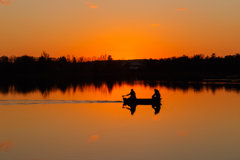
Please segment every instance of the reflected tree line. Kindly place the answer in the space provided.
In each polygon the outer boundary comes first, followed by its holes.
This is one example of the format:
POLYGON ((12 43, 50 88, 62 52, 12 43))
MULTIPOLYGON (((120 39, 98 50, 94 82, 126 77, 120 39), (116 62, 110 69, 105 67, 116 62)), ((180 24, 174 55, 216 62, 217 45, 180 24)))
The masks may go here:
POLYGON ((201 81, 207 78, 239 78, 240 72, 240 54, 238 53, 234 55, 228 55, 224 57, 218 57, 214 52, 210 57, 199 54, 192 57, 189 57, 184 55, 180 57, 174 57, 162 59, 153 59, 131 60, 113 60, 112 55, 103 55, 99 57, 85 58, 86 57, 75 58, 77 57, 64 56, 57 58, 53 58, 45 52, 39 57, 26 56, 16 57, 12 56, 10 57, 4 56, 0 57, 0 73, 4 79, 8 78, 28 76, 47 76, 51 79, 51 76, 61 76, 61 75, 86 77, 99 75, 100 76, 118 76, 123 78, 136 77, 143 80, 154 79, 160 80, 187 81, 201 81))
POLYGON ((240 90, 240 83, 206 83, 196 82, 192 83, 184 82, 162 81, 144 81, 122 80, 109 79, 107 80, 100 80, 80 79, 75 78, 73 79, 67 79, 63 80, 55 79, 20 79, 17 81, 5 81, 0 83, 0 93, 4 95, 5 94, 12 93, 25 94, 37 91, 41 92, 43 96, 48 96, 52 92, 59 90, 63 93, 65 93, 70 90, 74 92, 79 91, 83 92, 88 89, 88 87, 96 91, 106 92, 110 94, 113 91, 114 87, 120 87, 123 85, 132 85, 134 88, 134 85, 142 85, 146 87, 155 88, 159 88, 164 87, 170 90, 176 91, 177 90, 181 90, 184 92, 188 92, 189 90, 193 90, 196 92, 201 92, 205 90, 208 90, 214 93, 218 90, 224 89, 227 91, 233 91, 239 94, 240 90))

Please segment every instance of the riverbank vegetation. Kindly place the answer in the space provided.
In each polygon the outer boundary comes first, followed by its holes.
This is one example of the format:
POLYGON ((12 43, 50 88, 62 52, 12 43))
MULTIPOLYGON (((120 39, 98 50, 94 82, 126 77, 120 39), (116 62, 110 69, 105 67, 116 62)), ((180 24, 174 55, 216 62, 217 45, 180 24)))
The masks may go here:
POLYGON ((64 56, 57 58, 50 57, 50 55, 44 52, 40 57, 34 57, 25 55, 20 57, 11 56, 11 57, 4 56, 0 57, 0 73, 3 78, 24 77, 30 76, 41 77, 55 76, 60 78, 73 77, 89 78, 98 79, 99 77, 103 78, 116 77, 116 79, 127 77, 133 78, 136 77, 143 80, 151 79, 162 80, 180 80, 193 81, 191 80, 201 81, 205 79, 226 78, 239 78, 240 72, 240 54, 238 53, 234 55, 228 55, 224 57, 220 57, 213 53, 210 57, 202 55, 201 54, 190 57, 184 55, 180 57, 174 57, 162 59, 149 59, 127 60, 114 60, 111 55, 103 55, 99 57, 85 58, 86 57, 75 58, 77 57, 64 56))

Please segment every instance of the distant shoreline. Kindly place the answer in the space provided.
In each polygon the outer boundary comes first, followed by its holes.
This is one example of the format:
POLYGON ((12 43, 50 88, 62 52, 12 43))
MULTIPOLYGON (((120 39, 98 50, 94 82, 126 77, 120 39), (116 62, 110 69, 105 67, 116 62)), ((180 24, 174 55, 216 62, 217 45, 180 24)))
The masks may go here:
POLYGON ((223 57, 218 57, 214 54, 210 57, 205 57, 202 55, 195 55, 191 57, 186 56, 169 58, 156 60, 151 59, 137 60, 113 60, 111 56, 104 55, 102 59, 93 61, 83 62, 83 59, 76 60, 76 58, 70 59, 65 57, 55 58, 50 58, 48 54, 43 53, 41 57, 21 56, 23 57, 8 57, 4 56, 0 57, 0 73, 1 77, 0 81, 4 80, 17 81, 21 79, 35 79, 72 80, 76 79, 81 80, 127 80, 131 79, 144 80, 177 81, 194 81, 198 82, 205 81, 217 81, 238 82, 240 78, 240 54, 230 55, 223 57))

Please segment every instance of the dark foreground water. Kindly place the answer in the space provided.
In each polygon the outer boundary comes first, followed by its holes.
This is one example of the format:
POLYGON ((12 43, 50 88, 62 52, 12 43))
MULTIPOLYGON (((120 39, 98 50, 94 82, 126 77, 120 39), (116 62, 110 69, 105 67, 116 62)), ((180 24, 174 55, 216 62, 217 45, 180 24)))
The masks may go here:
POLYGON ((45 91, 38 89, 23 91, 10 86, 0 93, 0 160, 94 160, 98 159, 111 160, 156 160, 160 159, 169 160, 213 160, 240 159, 240 155, 239 151, 240 145, 240 115, 240 97, 238 84, 214 84, 209 85, 203 84, 199 85, 189 84, 170 84, 164 85, 160 83, 151 83, 135 81, 130 83, 112 84, 110 88, 106 83, 99 85, 89 84, 78 86, 71 86, 64 89, 57 87, 45 91), (150 105, 137 105, 133 113, 130 106, 123 106, 122 101, 122 95, 129 93, 131 88, 134 89, 138 98, 151 98, 154 88, 158 88, 162 96, 162 104, 158 110, 150 105))

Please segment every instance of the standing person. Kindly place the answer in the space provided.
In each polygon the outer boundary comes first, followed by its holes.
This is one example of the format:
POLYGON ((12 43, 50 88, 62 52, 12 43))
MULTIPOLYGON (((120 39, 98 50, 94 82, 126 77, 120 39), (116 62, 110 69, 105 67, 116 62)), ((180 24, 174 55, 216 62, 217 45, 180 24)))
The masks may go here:
POLYGON ((155 99, 160 101, 161 98, 159 97, 161 97, 160 92, 156 89, 154 89, 155 93, 153 94, 152 99, 155 99))
POLYGON ((136 99, 136 95, 133 89, 131 89, 131 92, 125 96, 129 96, 130 95, 129 99, 136 99))

